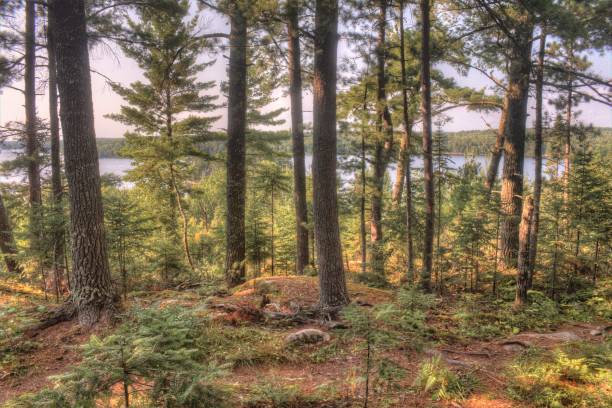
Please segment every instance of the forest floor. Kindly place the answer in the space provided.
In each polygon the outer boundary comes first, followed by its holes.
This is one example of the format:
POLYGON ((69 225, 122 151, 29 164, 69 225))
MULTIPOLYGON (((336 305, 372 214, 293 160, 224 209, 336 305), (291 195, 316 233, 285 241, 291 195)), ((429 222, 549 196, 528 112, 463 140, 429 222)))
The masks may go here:
MULTIPOLYGON (((434 299, 422 306, 413 298, 409 306, 424 311, 406 316, 397 306, 407 306, 397 302, 395 291, 371 288, 357 283, 348 284, 353 312, 335 323, 311 319, 306 311, 313 307, 318 297, 317 279, 309 277, 268 277, 250 281, 230 293, 202 289, 133 293, 124 308, 155 308, 180 307, 190 309, 207 321, 211 328, 206 334, 210 353, 231 367, 231 373, 218 381, 232 394, 232 407, 363 407, 367 377, 369 407, 467 407, 477 408, 551 406, 555 397, 565 406, 605 406, 612 398, 610 341, 607 331, 612 327, 609 321, 595 319, 589 323, 558 319, 529 331, 507 325, 501 309, 475 311, 473 298, 468 303, 457 298, 434 299), (590 382, 567 373, 590 358, 603 353, 605 376, 590 382), (286 345, 286 336, 306 328, 314 328, 329 334, 331 339, 315 344, 286 345), (601 395, 587 405, 578 405, 594 388, 601 395), (538 371, 545 362, 552 368, 544 373, 538 371), (543 362, 537 368, 528 366, 533 361, 543 362), (366 315, 367 326, 361 325, 366 315), (571 361, 564 363, 560 355, 571 361)), ((51 386, 50 376, 62 374, 81 361, 81 346, 94 334, 102 336, 113 331, 112 327, 98 327, 93 333, 82 330, 75 322, 64 322, 28 336, 24 329, 41 317, 51 307, 38 290, 15 284, 0 285, 0 406, 15 397, 51 386)))

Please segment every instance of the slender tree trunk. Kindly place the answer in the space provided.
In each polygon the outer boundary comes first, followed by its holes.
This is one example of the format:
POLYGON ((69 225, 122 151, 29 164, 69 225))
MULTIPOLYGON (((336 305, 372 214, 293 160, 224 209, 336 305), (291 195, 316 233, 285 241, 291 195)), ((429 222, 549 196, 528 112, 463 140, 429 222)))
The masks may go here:
POLYGON ((535 172, 533 202, 533 214, 532 223, 530 228, 529 259, 528 265, 529 271, 528 275, 527 288, 531 289, 533 282, 537 253, 537 249, 539 229, 540 203, 541 199, 542 183, 543 127, 543 86, 544 66, 546 39, 546 27, 542 24, 538 55, 538 64, 536 73, 535 96, 536 100, 535 115, 535 148, 534 152, 535 164, 535 172))
POLYGON ((382 219, 384 187, 384 180, 391 152, 393 140, 393 125, 386 98, 386 76, 385 72, 386 56, 386 30, 387 0, 379 0, 379 12, 377 25, 378 37, 376 50, 377 62, 377 129, 374 147, 373 167, 374 169, 373 186, 371 200, 370 236, 371 240, 371 266, 374 273, 384 275, 384 259, 383 236, 382 219))
POLYGON ((78 314, 79 323, 86 327, 92 326, 102 318, 110 316, 114 311, 115 293, 112 285, 106 247, 102 199, 97 150, 95 138, 94 121, 85 8, 84 0, 54 0, 50 8, 50 17, 54 20, 56 48, 58 86, 61 103, 60 108, 63 133, 66 164, 66 174, 69 187, 73 267, 72 278, 72 300, 78 314))
POLYGON ((497 296, 498 276, 498 265, 499 245, 500 223, 501 218, 499 210, 497 213, 496 229, 495 244, 494 266, 493 279, 493 283, 492 288, 493 294, 497 296))
POLYGON ((53 227, 53 267, 56 286, 56 290, 58 293, 63 289, 64 281, 64 233, 63 194, 61 170, 60 143, 57 85, 57 71, 55 53, 54 27, 52 19, 48 19, 47 33, 48 76, 49 98, 49 119, 51 143, 51 175, 52 193, 54 213, 53 227))
MULTIPOLYGON (((569 204, 569 188, 570 182, 571 160, 571 137, 572 133, 573 103, 573 78, 572 74, 567 74, 569 75, 567 87, 567 100, 565 117, 566 123, 566 128, 564 146, 564 170, 563 175, 564 193, 563 198, 566 211, 569 204)), ((569 53, 570 58, 573 58, 573 48, 570 46, 569 53)), ((571 70, 572 66, 568 66, 569 70, 571 70)))
POLYGON ((301 57, 298 12, 299 0, 289 0, 287 4, 288 55, 289 65, 291 111, 294 189, 293 195, 296 218, 296 274, 304 274, 304 269, 309 263, 309 250, 308 213, 306 193, 306 174, 305 170, 302 95, 301 57))
POLYGON ((599 245, 600 241, 598 237, 596 240, 595 246, 594 259, 594 265, 593 270, 592 281, 594 286, 596 285, 598 268, 599 254, 599 245))
POLYGON ((368 126, 368 121, 367 116, 368 112, 367 108, 368 90, 368 79, 370 64, 370 59, 368 53, 366 69, 364 80, 364 89, 362 109, 361 136, 360 167, 360 182, 361 186, 360 207, 360 233, 361 255, 361 273, 367 273, 367 242, 366 219, 366 189, 367 185, 366 172, 367 165, 366 158, 366 130, 368 126))
POLYGON ((495 145, 491 153, 491 159, 488 166, 485 181, 485 188, 490 193, 495 183, 497 176, 499 167, 501 160, 504 147, 505 136, 505 132, 508 116, 508 103, 509 99, 506 92, 500 118, 498 129, 497 131, 495 145))
POLYGON ((504 148, 504 162, 502 180, 501 203, 502 220, 501 231, 501 259, 505 268, 516 268, 519 242, 519 226, 521 217, 523 186, 523 171, 529 80, 531 65, 531 41, 533 29, 533 24, 530 17, 525 15, 520 18, 527 20, 517 24, 511 47, 512 56, 509 63, 508 84, 508 116, 505 135, 504 148))
POLYGON ((529 234, 533 213, 533 201, 532 197, 527 197, 524 201, 522 212, 522 218, 520 226, 519 238, 518 269, 516 283, 516 292, 514 306, 515 308, 519 308, 525 305, 527 301, 527 296, 529 273, 529 246, 530 238, 529 234))
POLYGON ((274 188, 272 188, 271 195, 271 272, 273 277, 275 274, 275 229, 274 227, 275 219, 274 208, 275 210, 274 193, 274 188))
POLYGON ((406 216, 407 274, 407 278, 410 285, 414 282, 413 224, 412 194, 411 181, 411 146, 412 124, 410 117, 408 94, 406 76, 405 40, 404 19, 404 0, 399 0, 399 7, 400 59, 402 94, 402 116, 404 131, 402 142, 400 146, 400 156, 396 176, 396 184, 399 179, 399 186, 395 189, 397 202, 401 201, 403 181, 405 180, 406 188, 406 216))
POLYGON ((35 0, 26 0, 25 11, 26 26, 25 37, 25 70, 24 74, 25 94, 25 113, 27 172, 29 189, 30 217, 30 222, 31 244, 34 249, 38 249, 37 244, 40 238, 40 206, 42 202, 40 172, 39 144, 37 138, 36 93, 36 80, 35 76, 36 66, 36 45, 35 41, 36 33, 36 4, 35 0))
POLYGON ((230 19, 231 23, 229 70, 228 122, 227 163, 227 184, 226 265, 226 280, 230 286, 235 286, 243 282, 245 278, 245 205, 246 183, 246 142, 245 138, 247 98, 246 90, 247 82, 247 21, 239 5, 235 3, 231 11, 230 19))
POLYGON ((556 297, 556 286, 557 272, 559 260, 559 254, 558 243, 560 236, 559 210, 557 210, 555 215, 554 227, 555 233, 553 255, 552 275, 551 280, 551 297, 554 301, 556 297))
POLYGON ((315 238, 320 289, 320 306, 322 310, 332 310, 347 304, 349 300, 343 268, 338 218, 336 175, 336 98, 338 27, 338 0, 316 0, 315 23, 315 50, 313 92, 313 193, 315 238))
MULTIPOLYGON (((192 272, 195 272, 195 268, 190 249, 188 235, 188 219, 186 213, 182 204, 181 195, 175 173, 174 166, 171 162, 169 167, 170 173, 170 182, 174 195, 176 201, 176 205, 182 222, 182 239, 184 254, 192 272)), ((169 141, 172 141, 173 137, 173 107, 171 91, 170 87, 166 87, 166 135, 169 141)))
MULTIPOLYGON (((360 170, 361 186, 360 209, 360 233, 361 255, 361 272, 366 274, 367 268, 367 254, 366 209, 366 154, 365 131, 365 125, 363 126, 361 137, 361 166, 360 170)), ((366 103, 365 100, 368 96, 364 96, 364 115, 365 113, 365 107, 366 103)), ((365 95, 367 95, 367 83, 365 89, 366 87, 365 95)))
POLYGON ((180 191, 178 187, 174 172, 173 166, 171 164, 170 169, 171 170, 172 188, 173 188, 177 206, 182 223, 182 235, 183 247, 185 255, 186 260, 187 260, 191 270, 195 273, 195 266, 192 258, 189 244, 188 229, 189 225, 187 215, 182 204, 181 195, 180 191))
POLYGON ((423 145, 425 205, 425 220, 424 243, 423 265, 421 275, 421 286, 424 291, 431 292, 431 283, 433 248, 434 222, 435 213, 432 146, 432 120, 431 97, 430 60, 430 0, 420 0, 421 25, 421 115, 423 122, 423 145))
POLYGON ((8 212, 4 204, 2 195, 0 192, 0 252, 4 259, 7 270, 10 274, 17 274, 21 273, 21 268, 15 258, 17 252, 15 246, 12 229, 8 212))

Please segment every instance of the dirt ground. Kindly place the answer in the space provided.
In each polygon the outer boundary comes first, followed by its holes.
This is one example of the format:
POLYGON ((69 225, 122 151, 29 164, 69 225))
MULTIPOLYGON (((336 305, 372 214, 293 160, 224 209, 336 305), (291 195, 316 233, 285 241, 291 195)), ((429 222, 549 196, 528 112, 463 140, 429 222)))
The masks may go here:
MULTIPOLYGON (((475 341, 466 345, 449 344, 426 348, 419 352, 400 350, 388 350, 383 354, 405 370, 407 375, 399 383, 399 389, 387 391, 395 397, 397 407, 419 407, 440 406, 472 408, 496 408, 519 407, 503 395, 507 380, 504 376, 504 370, 508 363, 524 349, 531 346, 547 349, 551 349, 565 342, 581 340, 597 343, 603 337, 590 334, 600 325, 592 324, 568 324, 549 333, 535 333, 527 332, 507 338, 490 341, 475 341), (427 396, 401 392, 410 386, 422 361, 438 354, 452 370, 467 371, 478 378, 479 386, 466 401, 433 403, 427 396)), ((87 341, 93 332, 84 332, 75 322, 64 322, 41 331, 28 340, 32 343, 31 349, 18 355, 18 371, 3 371, 0 366, 0 404, 23 393, 36 391, 51 384, 48 377, 64 372, 81 359, 79 346, 87 341)), ((280 382, 284 385, 295 385, 307 394, 328 385, 339 387, 348 400, 363 397, 362 383, 352 380, 363 372, 364 356, 359 353, 340 353, 320 363, 302 363, 280 362, 238 367, 223 381, 237 389, 265 380, 271 383, 280 382)), ((236 309, 261 307, 263 293, 267 295, 265 309, 280 313, 313 306, 318 296, 317 278, 299 277, 271 277, 247 282, 230 295, 209 297, 204 307, 217 317, 225 318, 231 324, 242 317, 236 315, 236 309)), ((391 292, 350 283, 349 288, 351 299, 366 307, 391 300, 393 296, 391 292)), ((171 293, 149 304, 161 307, 177 302, 185 306, 201 305, 204 300, 193 294, 183 295, 177 301, 171 293)), ((283 336, 306 327, 314 327, 329 331, 333 337, 337 334, 325 326, 310 323, 302 325, 274 329, 276 334, 283 336)), ((303 352, 315 350, 318 345, 305 345, 303 352)), ((107 328, 96 328, 95 334, 101 335, 107 328)), ((370 407, 376 407, 376 392, 370 407)))

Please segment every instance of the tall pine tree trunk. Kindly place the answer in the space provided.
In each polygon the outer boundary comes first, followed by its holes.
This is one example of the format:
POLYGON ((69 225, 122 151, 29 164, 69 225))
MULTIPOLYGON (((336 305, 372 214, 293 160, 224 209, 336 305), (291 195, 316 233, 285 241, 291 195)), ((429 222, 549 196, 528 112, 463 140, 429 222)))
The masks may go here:
POLYGON ((384 259, 383 236, 382 219, 384 187, 384 180, 391 152, 393 140, 393 125, 386 98, 386 76, 385 72, 386 58, 386 30, 387 0, 379 0, 379 12, 377 24, 378 36, 376 51, 377 59, 377 127, 376 138, 374 146, 373 169, 374 167, 373 186, 371 200, 370 236, 371 240, 371 266, 374 273, 384 275, 384 259))
POLYGON ((486 190, 490 193, 495 183, 504 148, 505 131, 508 115, 508 95, 506 94, 503 105, 498 128, 496 135, 496 139, 494 147, 491 153, 491 159, 486 173, 485 184, 486 190))
POLYGON ((88 328, 114 312, 115 293, 112 286, 105 239, 104 220, 97 149, 96 145, 85 10, 84 0, 54 0, 50 8, 50 13, 55 29, 58 86, 61 103, 60 110, 63 131, 67 181, 69 189, 73 268, 71 285, 72 291, 72 302, 78 314, 79 323, 88 328))
POLYGON ((51 176, 53 207, 53 264, 54 278, 57 295, 63 289, 64 283, 64 234, 63 211, 63 194, 61 170, 60 145, 59 116, 58 112, 57 77, 57 71, 55 53, 54 27, 52 19, 48 19, 47 33, 48 77, 49 99, 49 120, 51 143, 51 176))
POLYGON ((3 258, 8 272, 12 274, 21 273, 21 269, 15 258, 17 252, 15 246, 13 235, 13 231, 10 222, 8 211, 4 204, 2 195, 0 192, 0 254, 3 258))
POLYGON ((402 155, 402 146, 400 146, 400 159, 398 165, 396 177, 396 183, 399 179, 399 186, 397 189, 397 197, 398 203, 402 195, 402 186, 405 178, 406 189, 406 227, 407 261, 407 279, 409 284, 412 284, 414 280, 413 225, 412 193, 411 182, 411 146, 412 124, 409 114, 409 105, 406 75, 405 41, 404 22, 404 0, 399 0, 399 7, 400 60, 402 92, 402 114, 404 133, 402 140, 403 150, 402 155), (400 172, 401 166, 403 168, 400 172))
POLYGON ((306 180, 302 99, 301 57, 298 12, 299 0, 289 0, 287 6, 288 56, 290 84, 291 114, 294 188, 293 194, 296 220, 296 274, 304 274, 304 268, 309 264, 309 248, 308 213, 306 193, 306 180))
POLYGON ((231 27, 230 38, 228 115, 227 170, 227 184, 226 265, 226 281, 231 286, 235 286, 243 282, 245 278, 245 206, 246 184, 246 144, 245 135, 246 129, 247 87, 247 21, 239 4, 234 3, 230 14, 231 27))
POLYGON ((541 199, 542 183, 543 127, 543 86, 544 66, 546 39, 546 27, 542 24, 538 54, 538 64, 536 73, 535 94, 536 102, 535 111, 535 147, 534 151, 535 165, 534 191, 533 198, 533 216, 530 231, 529 256, 529 261, 528 265, 529 269, 528 280, 527 285, 529 290, 532 287, 536 261, 539 229, 540 203, 541 199))
POLYGON ((522 212, 522 219, 520 224, 518 262, 518 268, 516 282, 516 292, 514 306, 518 309, 527 303, 527 291, 529 288, 529 260, 530 226, 532 221, 533 211, 533 201, 532 197, 527 197, 524 201, 522 212))
POLYGON ((316 0, 315 23, 315 51, 313 89, 313 198, 315 238, 320 289, 320 306, 323 311, 332 310, 347 304, 349 300, 343 268, 338 213, 336 177, 336 93, 337 71, 338 19, 338 0, 316 0))
POLYGON ((502 223, 501 228, 501 258, 505 268, 516 268, 519 242, 519 226, 521 217, 523 186, 523 169, 526 129, 527 107, 531 61, 531 41, 533 29, 533 25, 529 16, 523 15, 517 23, 513 40, 509 42, 511 46, 511 57, 509 62, 508 85, 508 116, 505 135, 504 148, 504 162, 502 179, 501 206, 502 223))
POLYGON ((36 93, 36 80, 35 76, 36 66, 36 4, 35 0, 27 0, 25 8, 26 29, 25 32, 25 69, 24 74, 25 96, 26 155, 27 157, 27 172, 29 189, 30 221, 31 244, 34 249, 38 249, 37 244, 40 238, 40 207, 42 202, 39 155, 39 144, 37 138, 36 93))
POLYGON ((431 280, 432 268, 435 208, 434 197, 433 163, 432 148, 432 119, 431 96, 430 59, 430 4, 429 0, 420 0, 421 25, 421 115, 423 122, 423 150, 424 172, 425 210, 425 220, 423 265, 421 273, 421 280, 420 284, 423 290, 429 292, 431 291, 431 280))

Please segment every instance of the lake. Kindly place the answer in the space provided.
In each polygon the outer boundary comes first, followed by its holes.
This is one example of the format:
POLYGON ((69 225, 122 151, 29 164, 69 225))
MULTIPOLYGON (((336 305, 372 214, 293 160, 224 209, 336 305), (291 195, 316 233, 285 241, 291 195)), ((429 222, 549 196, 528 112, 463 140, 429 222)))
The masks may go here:
MULTIPOLYGON (((132 167, 130 159, 116 158, 101 158, 99 161, 101 175, 108 173, 119 176, 123 176, 132 167)), ((535 162, 533 158, 525 158, 524 169, 524 173, 527 179, 531 181, 534 179, 535 169, 535 162)), ((459 155, 447 156, 450 160, 449 166, 454 169, 462 167, 466 162, 466 157, 459 155)), ((11 175, 9 176, 0 174, 0 182, 16 182, 25 181, 25 175, 11 175)), ((476 156, 472 158, 479 164, 482 172, 488 165, 489 161, 489 157, 481 156, 476 156)), ((0 151, 0 162, 13 159, 16 153, 5 149, 0 151)), ((421 156, 413 157, 411 168, 418 169, 423 168, 423 161, 421 156)), ((389 171, 389 175, 392 183, 395 178, 395 165, 391 164, 389 171)), ((309 170, 312 163, 312 155, 306 155, 306 166, 309 170)), ((503 158, 500 167, 500 174, 503 164, 503 158)), ((44 169, 45 173, 49 173, 49 169, 44 169)))

